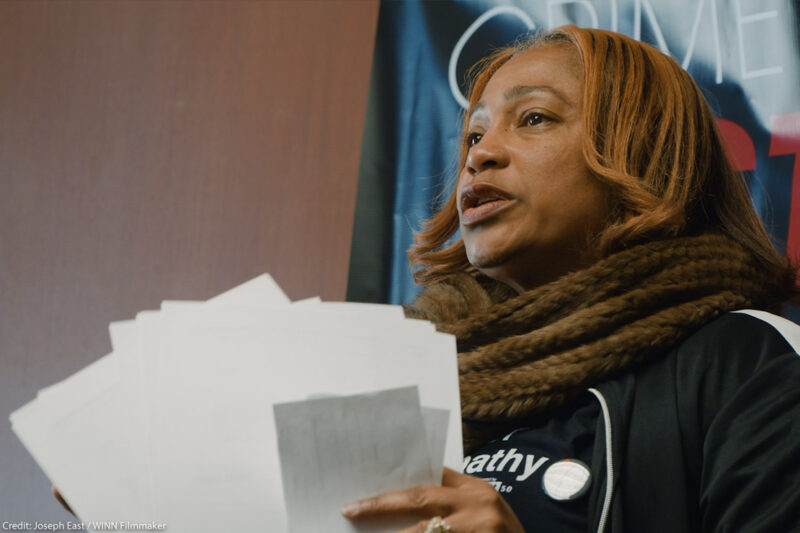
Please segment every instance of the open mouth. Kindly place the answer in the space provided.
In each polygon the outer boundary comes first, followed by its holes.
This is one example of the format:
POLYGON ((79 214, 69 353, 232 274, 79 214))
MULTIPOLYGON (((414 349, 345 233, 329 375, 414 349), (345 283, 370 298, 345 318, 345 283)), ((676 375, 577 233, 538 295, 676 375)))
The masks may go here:
POLYGON ((501 209, 510 204, 512 198, 510 194, 492 185, 484 183, 478 183, 464 187, 460 192, 461 223, 465 225, 471 225, 482 221, 492 216, 501 209))
POLYGON ((471 206, 469 207, 476 207, 489 203, 497 201, 501 201, 502 199, 498 197, 490 197, 488 198, 483 198, 479 199, 471 206))

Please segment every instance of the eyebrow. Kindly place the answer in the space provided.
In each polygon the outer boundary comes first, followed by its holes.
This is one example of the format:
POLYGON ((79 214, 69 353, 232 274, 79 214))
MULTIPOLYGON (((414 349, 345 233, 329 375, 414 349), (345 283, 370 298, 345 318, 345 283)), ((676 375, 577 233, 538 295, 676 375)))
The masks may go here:
MULTIPOLYGON (((507 102, 532 93, 548 93, 553 95, 565 103, 571 104, 570 100, 559 90, 547 85, 517 85, 504 92, 504 100, 507 102)), ((485 108, 486 104, 480 101, 474 105, 470 112, 469 118, 471 119, 476 112, 485 108)))

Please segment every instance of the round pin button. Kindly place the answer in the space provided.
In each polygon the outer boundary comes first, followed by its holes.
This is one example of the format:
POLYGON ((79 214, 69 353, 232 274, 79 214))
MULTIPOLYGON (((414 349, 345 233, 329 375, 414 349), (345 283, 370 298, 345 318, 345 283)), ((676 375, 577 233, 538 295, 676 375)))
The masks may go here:
POLYGON ((566 459, 551 464, 545 471, 542 478, 542 484, 544 492, 553 499, 559 501, 575 500, 584 494, 588 489, 591 483, 591 473, 587 465, 576 459, 566 459))

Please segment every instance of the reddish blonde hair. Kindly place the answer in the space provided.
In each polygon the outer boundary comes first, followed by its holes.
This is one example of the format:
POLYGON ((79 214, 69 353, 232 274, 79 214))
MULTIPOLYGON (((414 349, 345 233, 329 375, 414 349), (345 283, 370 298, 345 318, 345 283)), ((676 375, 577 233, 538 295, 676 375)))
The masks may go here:
MULTIPOLYGON (((478 102, 488 81, 499 68, 517 54, 529 48, 560 45, 574 47, 584 71, 584 157, 593 175, 608 186, 616 202, 609 224, 597 238, 594 253, 598 258, 632 245, 655 239, 711 232, 725 233, 741 244, 777 275, 785 276, 791 270, 786 259, 777 253, 752 205, 743 177, 734 170, 727 158, 715 119, 699 88, 687 72, 672 59, 652 47, 620 34, 607 31, 564 26, 516 45, 498 50, 473 67, 469 111, 478 102)), ((459 228, 455 194, 450 197, 415 236, 415 245, 407 252, 412 266, 419 267, 414 276, 418 283, 431 284, 454 272, 471 270, 462 240, 446 245, 459 228)), ((461 146, 459 169, 464 166, 467 154, 466 144, 461 146)), ((467 128, 467 112, 463 127, 464 136, 467 128)))

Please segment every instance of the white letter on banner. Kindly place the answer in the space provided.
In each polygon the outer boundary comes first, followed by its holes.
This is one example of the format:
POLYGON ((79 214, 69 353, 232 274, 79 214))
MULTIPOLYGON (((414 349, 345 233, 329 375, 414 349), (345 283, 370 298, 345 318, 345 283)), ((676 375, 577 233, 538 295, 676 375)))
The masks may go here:
POLYGON ((649 0, 635 0, 634 19, 634 39, 641 40, 641 11, 642 5, 644 5, 645 11, 656 38, 659 47, 664 54, 670 55, 666 42, 659 26, 652 7, 649 0))
POLYGON ((547 8, 548 24, 548 28, 553 28, 554 25, 553 20, 553 6, 559 6, 567 4, 577 4, 586 7, 589 11, 591 16, 593 28, 599 28, 599 23, 597 13, 589 0, 548 0, 547 8))
MULTIPOLYGON (((721 84, 723 79, 722 68, 720 38, 718 20, 716 4, 716 0, 710 0, 711 10, 712 26, 715 49, 716 71, 715 80, 716 84, 721 84)), ((682 67, 687 70, 690 63, 695 45, 705 0, 700 0, 699 3, 691 34, 689 45, 682 64, 682 67)))
POLYGON ((495 16, 501 14, 508 14, 515 15, 524 22, 529 30, 535 29, 535 25, 533 21, 525 12, 518 8, 513 6, 498 6, 487 11, 472 23, 458 40, 451 54, 448 70, 448 76, 451 93, 462 108, 467 109, 469 104, 461 92, 456 79, 456 69, 458 60, 463 49, 466 43, 469 39, 486 21, 495 16))
POLYGON ((765 11, 745 16, 742 16, 741 9, 740 0, 736 0, 736 13, 740 55, 740 62, 742 74, 742 78, 745 79, 782 73, 782 66, 771 67, 750 71, 747 70, 745 63, 745 52, 743 32, 743 25, 752 23, 769 18, 774 18, 778 16, 777 11, 765 11))

